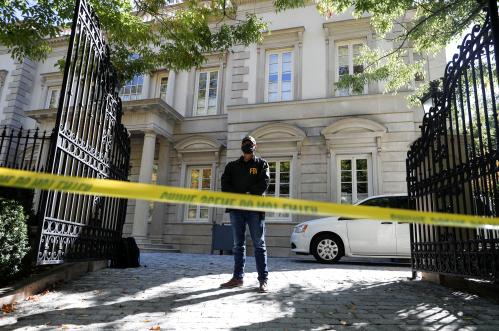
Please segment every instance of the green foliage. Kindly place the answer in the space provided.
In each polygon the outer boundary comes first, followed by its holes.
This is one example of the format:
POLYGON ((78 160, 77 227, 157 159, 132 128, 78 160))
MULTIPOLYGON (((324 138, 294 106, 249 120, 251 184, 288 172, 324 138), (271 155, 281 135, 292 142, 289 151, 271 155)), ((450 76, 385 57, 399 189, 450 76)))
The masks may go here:
MULTIPOLYGON (((248 45, 260 40, 262 31, 267 27, 262 20, 251 14, 241 17, 236 16, 237 6, 229 1, 217 0, 206 2, 195 0, 187 0, 180 4, 168 6, 166 0, 89 0, 98 17, 111 49, 112 61, 116 67, 122 83, 137 74, 163 67, 175 70, 187 69, 203 64, 206 54, 226 51, 236 44, 248 45)), ((0 0, 0 43, 9 49, 13 57, 19 60, 26 56, 34 60, 44 60, 52 50, 46 38, 54 38, 69 30, 73 14, 74 0, 30 1, 10 1, 0 0)), ((59 67, 64 62, 59 61, 59 67)))
POLYGON ((14 200, 10 200, 0 199, 0 273, 5 281, 11 278, 18 272, 19 272, 23 258, 29 250, 28 245, 28 239, 26 221, 26 217, 20 204, 14 200))
POLYGON ((336 84, 339 89, 347 88, 351 87, 354 93, 362 93, 366 83, 373 81, 381 81, 386 80, 385 91, 396 91, 403 87, 407 87, 412 84, 413 80, 416 75, 420 75, 424 76, 424 61, 420 60, 413 63, 408 63, 407 58, 408 58, 407 49, 401 50, 390 54, 376 49, 371 49, 366 46, 362 48, 360 56, 355 59, 355 64, 366 64, 362 73, 351 75, 346 75, 336 84))
POLYGON ((363 50, 360 59, 367 69, 362 73, 342 76, 337 88, 351 87, 354 91, 369 81, 385 81, 385 92, 394 92, 412 82, 416 74, 420 74, 425 63, 425 59, 414 63, 409 63, 406 59, 407 48, 413 48, 415 52, 423 54, 432 55, 442 50, 448 43, 457 38, 473 23, 480 23, 484 19, 482 10, 483 2, 474 0, 458 0, 444 1, 422 0, 417 2, 410 0, 318 0, 317 7, 322 14, 328 16, 343 12, 353 6, 354 17, 360 17, 365 14, 371 14, 371 23, 378 38, 392 43, 396 46, 392 50, 368 49, 363 50))
POLYGON ((276 9, 277 12, 282 11, 289 9, 297 8, 305 6, 308 2, 304 0, 274 0, 274 5, 276 9))
POLYGON ((24 189, 0 186, 0 200, 4 199, 9 200, 14 200, 22 206, 24 213, 26 217, 26 223, 29 225, 37 225, 35 215, 33 208, 34 190, 30 189, 24 189))
MULTIPOLYGON (((136 74, 151 71, 161 67, 177 70, 188 69, 203 64, 206 54, 228 51, 234 45, 247 45, 260 41, 267 24, 252 13, 243 17, 237 14, 237 0, 213 0, 209 1, 187 0, 180 4, 168 5, 166 0, 89 0, 98 16, 112 51, 112 59, 123 82, 136 74)), ((410 0, 314 0, 318 11, 328 17, 341 13, 352 7, 355 18, 369 13, 377 38, 384 39, 396 45, 394 50, 366 49, 362 55, 366 69, 363 73, 342 76, 338 87, 350 86, 356 91, 368 81, 386 81, 385 91, 395 91, 411 82, 415 74, 421 72, 424 59, 415 64, 407 63, 407 48, 413 48, 416 52, 424 54, 435 54, 472 24, 483 22, 482 2, 474 0, 456 0, 444 1, 422 0, 417 2, 410 0)), ((0 44, 7 46, 14 57, 20 59, 27 56, 35 60, 42 60, 50 53, 51 48, 46 39, 56 37, 69 28, 75 0, 10 1, 0 0, 0 44)), ((273 0, 276 12, 310 5, 308 0, 273 0)))
POLYGON ((430 89, 430 83, 424 83, 412 94, 408 97, 408 102, 410 106, 415 107, 421 107, 421 105, 422 101, 429 97, 430 89))

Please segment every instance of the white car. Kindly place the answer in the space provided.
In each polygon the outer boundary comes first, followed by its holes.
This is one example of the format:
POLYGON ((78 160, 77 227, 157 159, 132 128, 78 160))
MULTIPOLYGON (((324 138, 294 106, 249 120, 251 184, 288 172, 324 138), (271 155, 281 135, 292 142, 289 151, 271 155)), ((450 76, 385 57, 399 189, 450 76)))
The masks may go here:
MULTIPOLYGON (((324 263, 333 263, 339 261, 342 256, 355 257, 384 258, 410 258, 410 228, 408 223, 403 222, 381 221, 340 217, 328 217, 297 224, 291 236, 291 250, 298 254, 312 254, 317 261, 324 263)), ((408 199, 406 195, 381 195, 367 198, 357 203, 359 205, 408 209, 408 199)))

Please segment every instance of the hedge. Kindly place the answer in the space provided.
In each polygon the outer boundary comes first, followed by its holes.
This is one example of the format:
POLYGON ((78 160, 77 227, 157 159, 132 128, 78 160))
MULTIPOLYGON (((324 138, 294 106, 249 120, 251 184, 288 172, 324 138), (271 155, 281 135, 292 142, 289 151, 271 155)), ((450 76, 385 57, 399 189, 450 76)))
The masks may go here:
POLYGON ((22 261, 29 249, 27 228, 26 219, 26 215, 21 204, 15 200, 9 200, 0 198, 0 273, 2 280, 0 284, 11 279, 21 270, 22 261))

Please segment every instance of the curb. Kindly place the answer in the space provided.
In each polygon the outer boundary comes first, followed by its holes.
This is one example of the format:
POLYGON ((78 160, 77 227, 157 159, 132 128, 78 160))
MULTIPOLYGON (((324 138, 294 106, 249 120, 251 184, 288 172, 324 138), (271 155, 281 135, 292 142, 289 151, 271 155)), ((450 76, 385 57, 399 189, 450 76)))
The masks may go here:
POLYGON ((18 282, 9 287, 4 288, 5 293, 2 293, 2 289, 0 289, 0 306, 11 304, 17 301, 21 301, 46 289, 60 282, 64 282, 75 279, 86 273, 95 271, 109 267, 107 259, 94 261, 69 263, 61 265, 43 273, 18 282))

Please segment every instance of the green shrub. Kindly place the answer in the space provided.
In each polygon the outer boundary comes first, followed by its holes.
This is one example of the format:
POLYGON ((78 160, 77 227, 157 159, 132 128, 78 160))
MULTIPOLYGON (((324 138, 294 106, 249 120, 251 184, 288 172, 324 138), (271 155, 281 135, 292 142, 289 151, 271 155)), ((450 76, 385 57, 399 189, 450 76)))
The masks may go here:
POLYGON ((32 189, 25 189, 9 187, 0 186, 0 199, 14 200, 23 207, 24 214, 26 217, 26 223, 29 225, 37 225, 35 214, 33 210, 34 190, 32 189))
POLYGON ((11 279, 20 269, 23 258, 29 250, 26 220, 26 216, 20 203, 14 200, 0 199, 0 275, 2 275, 2 282, 11 279))

